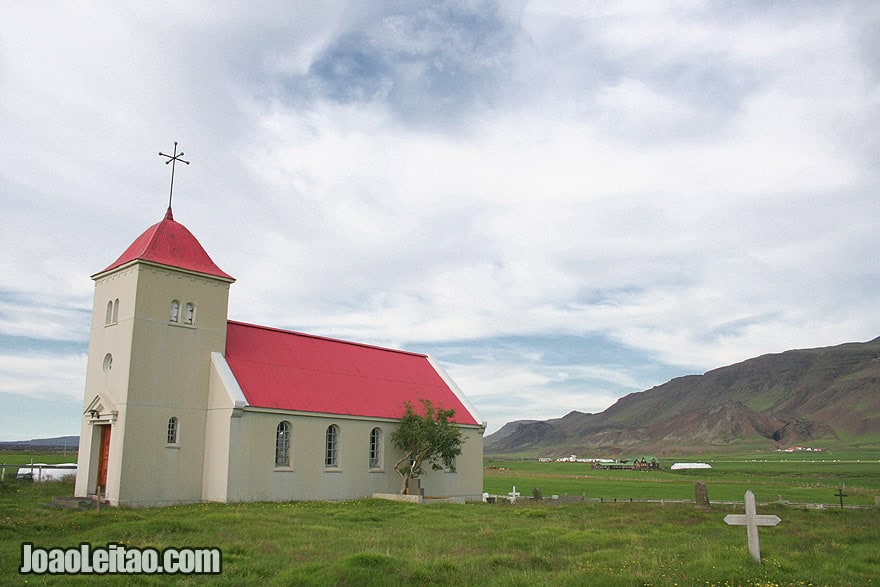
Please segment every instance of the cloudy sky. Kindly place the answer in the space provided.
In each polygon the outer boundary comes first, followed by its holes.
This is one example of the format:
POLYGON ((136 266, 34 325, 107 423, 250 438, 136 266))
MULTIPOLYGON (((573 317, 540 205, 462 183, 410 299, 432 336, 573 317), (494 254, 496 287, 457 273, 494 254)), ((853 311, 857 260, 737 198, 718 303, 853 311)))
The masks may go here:
POLYGON ((0 247, 0 441, 78 434, 95 272, 107 266, 144 230, 164 217, 171 174, 157 152, 170 152, 176 140, 192 165, 176 169, 174 217, 190 229, 221 268, 238 279, 231 289, 230 315, 233 319, 433 354, 467 393, 492 431, 512 420, 555 418, 574 410, 600 412, 622 395, 765 353, 880 337, 880 4, 869 2, 474 2, 240 2, 226 8, 198 1, 163 3, 0 3, 0 247))

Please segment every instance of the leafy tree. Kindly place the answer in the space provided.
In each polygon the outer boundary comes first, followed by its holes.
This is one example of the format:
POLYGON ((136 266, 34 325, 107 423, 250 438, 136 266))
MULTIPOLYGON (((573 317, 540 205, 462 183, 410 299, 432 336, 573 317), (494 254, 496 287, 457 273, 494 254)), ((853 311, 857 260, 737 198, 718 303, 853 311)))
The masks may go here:
POLYGON ((399 426, 390 437, 395 447, 403 453, 402 458, 395 464, 394 469, 403 479, 401 494, 408 494, 410 481, 422 475, 426 467, 430 466, 432 470, 441 470, 445 468, 455 471, 455 458, 461 454, 461 448, 464 438, 459 428, 449 420, 454 416, 454 409, 435 408, 430 400, 421 399, 424 414, 419 414, 410 402, 405 402, 405 409, 399 426))

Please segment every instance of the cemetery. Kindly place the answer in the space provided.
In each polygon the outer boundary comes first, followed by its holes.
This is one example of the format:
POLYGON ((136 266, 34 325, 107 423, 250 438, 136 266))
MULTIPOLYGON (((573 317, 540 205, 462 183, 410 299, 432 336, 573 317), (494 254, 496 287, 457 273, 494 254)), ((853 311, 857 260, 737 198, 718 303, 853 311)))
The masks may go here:
MULTIPOLYGON (((859 458, 840 458, 824 463, 704 458, 714 469, 681 471, 596 471, 589 465, 505 461, 502 467, 486 462, 485 490, 496 503, 410 503, 373 499, 348 501, 232 504, 195 504, 170 508, 78 510, 55 509, 48 505, 56 496, 71 495, 71 482, 32 483, 7 478, 0 488, 0 583, 21 582, 14 565, 21 547, 15 536, 25 535, 36 544, 123 543, 161 547, 183 544, 214 544, 224 552, 222 575, 208 578, 218 585, 275 584, 480 584, 581 585, 588 576, 592 585, 759 584, 867 585, 880 576, 876 545, 880 540, 880 466, 880 455, 862 453, 859 458), (792 505, 799 495, 822 506, 792 505)), ((73 578, 60 577, 56 584, 80 584, 73 578)), ((35 462, 52 463, 52 459, 33 456, 35 462)))
MULTIPOLYGON (((880 492, 880 451, 838 452, 820 460, 804 453, 796 457, 786 454, 767 453, 763 455, 732 455, 703 458, 706 467, 676 469, 666 467, 648 471, 597 469, 591 464, 579 465, 535 462, 528 459, 489 461, 484 469, 484 491, 504 496, 515 485, 526 495, 534 487, 539 487, 545 495, 576 496, 598 501, 663 500, 694 500, 694 483, 706 483, 713 501, 742 503, 744 492, 750 489, 761 499, 778 503, 801 504, 810 507, 839 507, 838 488, 844 486, 845 505, 873 507, 880 492)), ((691 458, 669 458, 672 463, 698 462, 691 458)))

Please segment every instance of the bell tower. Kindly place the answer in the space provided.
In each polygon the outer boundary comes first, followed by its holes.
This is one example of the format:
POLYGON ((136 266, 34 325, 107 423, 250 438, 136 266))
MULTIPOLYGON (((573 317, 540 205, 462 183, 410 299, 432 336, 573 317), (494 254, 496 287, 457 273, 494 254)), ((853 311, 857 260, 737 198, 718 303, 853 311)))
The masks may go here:
POLYGON ((111 265, 92 276, 95 290, 81 428, 76 496, 99 495, 114 505, 148 506, 200 501, 211 353, 225 351, 229 285, 235 280, 216 265, 188 229, 174 220, 170 205, 163 219, 140 235, 111 265))

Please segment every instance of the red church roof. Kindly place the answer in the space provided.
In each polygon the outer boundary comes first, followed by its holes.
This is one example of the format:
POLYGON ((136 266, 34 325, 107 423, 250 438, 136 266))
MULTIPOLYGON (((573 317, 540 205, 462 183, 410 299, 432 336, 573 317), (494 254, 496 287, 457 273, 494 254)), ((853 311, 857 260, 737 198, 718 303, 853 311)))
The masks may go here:
POLYGON ((223 271, 215 264, 195 237, 187 228, 173 219, 171 208, 169 207, 163 220, 149 228, 130 245, 115 262, 95 275, 99 275, 122 266, 135 260, 147 261, 234 281, 232 277, 223 271))
POLYGON ((418 354, 230 321, 227 326, 226 359, 250 406, 298 411, 397 419, 402 416, 406 400, 418 408, 420 399, 429 399, 434 406, 455 411, 454 421, 460 424, 478 424, 475 418, 432 365, 426 355, 418 354))

